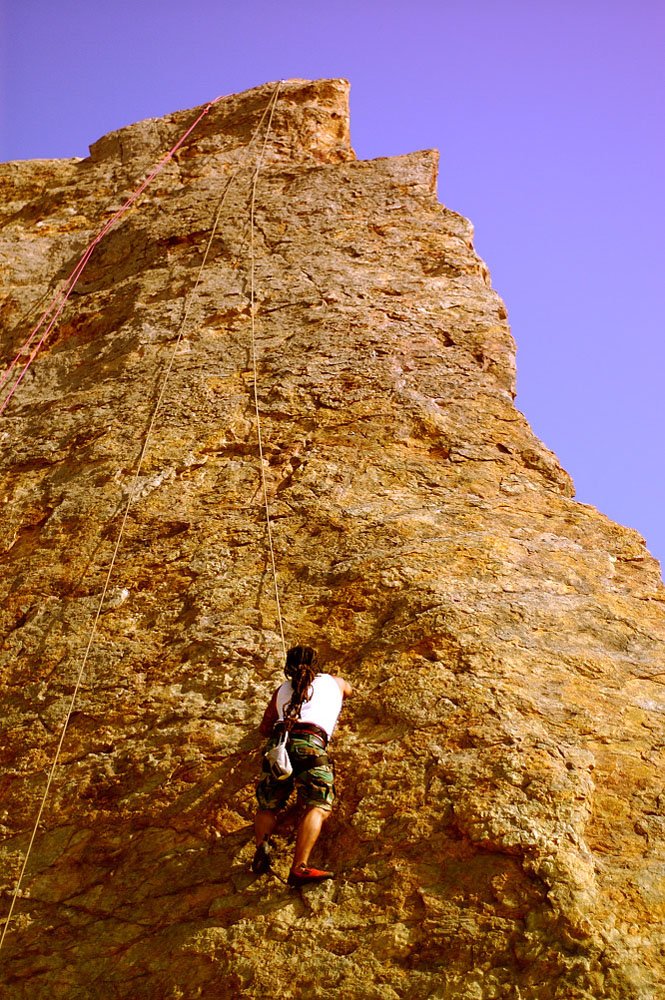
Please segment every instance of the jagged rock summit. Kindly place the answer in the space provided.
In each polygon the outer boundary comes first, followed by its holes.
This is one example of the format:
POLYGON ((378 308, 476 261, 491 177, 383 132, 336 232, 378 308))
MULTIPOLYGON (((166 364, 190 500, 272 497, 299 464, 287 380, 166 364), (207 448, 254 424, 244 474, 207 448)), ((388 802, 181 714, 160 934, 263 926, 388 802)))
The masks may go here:
MULTIPOLYGON (((346 82, 283 82, 268 136, 265 115, 275 84, 217 102, 137 203, 99 244, 54 329, 0 420, 2 511, 2 786, 0 866, 4 920, 42 798, 158 394, 165 387, 79 692, 0 958, 4 995, 15 1000, 192 1000, 199 997, 361 998, 365 1000, 652 1000, 665 994, 664 739, 665 618, 659 569, 638 535, 574 500, 570 479, 514 406, 514 350, 504 307, 472 245, 471 224, 437 202, 435 151, 359 163, 350 148, 346 82), (249 873, 253 789, 260 759, 257 722, 281 671, 281 647, 267 544, 254 411, 250 303, 251 257, 254 261, 257 384, 270 515, 286 640, 314 643, 328 669, 347 675, 357 689, 333 743, 339 798, 316 858, 337 871, 336 881, 301 891, 249 873)), ((188 111, 127 127, 96 142, 86 160, 20 162, 1 165, 2 361, 9 364, 44 304, 71 271, 87 244, 198 114, 188 111)), ((289 822, 278 837, 275 871, 287 875, 289 822)))

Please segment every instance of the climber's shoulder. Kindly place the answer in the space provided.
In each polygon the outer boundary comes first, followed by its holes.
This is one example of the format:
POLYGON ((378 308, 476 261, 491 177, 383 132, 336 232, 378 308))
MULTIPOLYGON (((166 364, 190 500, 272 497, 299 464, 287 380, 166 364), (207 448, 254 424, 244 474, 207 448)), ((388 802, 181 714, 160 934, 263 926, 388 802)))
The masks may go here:
POLYGON ((349 697, 353 693, 353 689, 350 683, 345 679, 340 676, 335 675, 333 678, 339 688, 341 692, 343 697, 349 697))

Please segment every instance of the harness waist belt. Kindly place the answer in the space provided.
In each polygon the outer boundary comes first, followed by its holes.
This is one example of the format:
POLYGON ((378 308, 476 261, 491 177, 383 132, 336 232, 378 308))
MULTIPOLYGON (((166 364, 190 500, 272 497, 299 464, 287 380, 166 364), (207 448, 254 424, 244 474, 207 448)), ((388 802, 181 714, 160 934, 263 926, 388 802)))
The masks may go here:
MULTIPOLYGON (((328 742, 328 736, 325 730, 313 723, 297 722, 290 728, 289 732, 291 736, 305 735, 318 737, 323 743, 324 750, 328 742)), ((284 724, 281 720, 274 727, 275 732, 280 733, 285 729, 284 724)))

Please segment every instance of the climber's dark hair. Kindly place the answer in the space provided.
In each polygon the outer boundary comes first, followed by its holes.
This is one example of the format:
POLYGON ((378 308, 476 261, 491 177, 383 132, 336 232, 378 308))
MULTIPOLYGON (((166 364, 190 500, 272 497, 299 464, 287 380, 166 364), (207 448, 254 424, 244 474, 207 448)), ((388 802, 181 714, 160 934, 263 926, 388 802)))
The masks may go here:
POLYGON ((284 710, 284 718, 298 719, 303 703, 312 695, 312 684, 318 672, 318 663, 316 651, 312 647, 304 645, 297 645, 287 650, 285 669, 285 675, 291 682, 293 689, 293 693, 289 703, 284 710))

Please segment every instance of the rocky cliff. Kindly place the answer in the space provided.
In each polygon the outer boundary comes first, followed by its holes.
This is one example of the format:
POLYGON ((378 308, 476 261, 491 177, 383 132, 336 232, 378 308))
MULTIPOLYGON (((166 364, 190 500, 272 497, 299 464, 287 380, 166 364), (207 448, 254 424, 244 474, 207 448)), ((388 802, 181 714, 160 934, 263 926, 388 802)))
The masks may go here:
MULTIPOLYGON (((652 1000, 665 995, 664 588, 640 537, 574 500, 570 479, 514 406, 514 349, 503 305, 473 248, 471 224, 437 202, 435 151, 359 163, 349 145, 347 85, 334 81, 283 83, 269 134, 264 114, 276 87, 267 86, 217 102, 138 202, 99 244, 53 331, 0 419, 2 518, 1 918, 8 912, 82 661, 86 665, 0 958, 3 995, 14 1000, 193 1000, 198 997, 358 998, 364 1000, 652 1000), (315 859, 337 870, 336 881, 301 891, 285 888, 293 816, 280 827, 273 878, 250 875, 253 788, 261 757, 257 723, 281 672, 282 652, 268 547, 256 431, 250 309, 253 269, 257 384, 270 519, 286 640, 314 643, 327 669, 347 675, 356 689, 333 742, 339 800, 315 859), (84 659, 125 509, 127 520, 89 655, 84 659), (137 464, 161 390, 164 394, 137 478, 137 464)), ((133 125, 96 142, 86 160, 19 162, 0 166, 3 368, 97 231, 197 115, 190 111, 133 125)))

